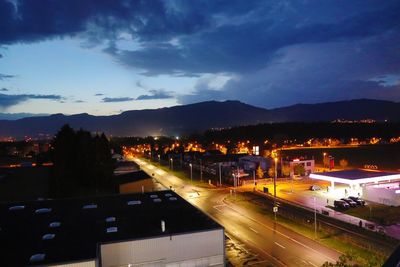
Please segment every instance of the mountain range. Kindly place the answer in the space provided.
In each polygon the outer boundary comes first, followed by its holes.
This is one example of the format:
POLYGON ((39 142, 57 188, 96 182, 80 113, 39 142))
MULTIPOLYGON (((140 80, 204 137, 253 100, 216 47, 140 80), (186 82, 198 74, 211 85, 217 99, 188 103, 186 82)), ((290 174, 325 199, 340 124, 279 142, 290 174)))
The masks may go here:
POLYGON ((117 115, 103 116, 95 116, 84 113, 73 115, 54 114, 47 116, 31 117, 15 120, 0 120, 0 136, 11 136, 19 138, 25 136, 38 136, 44 134, 54 135, 66 122, 76 129, 82 128, 94 132, 104 132, 109 135, 116 136, 136 136, 161 135, 172 136, 200 132, 212 128, 221 128, 245 125, 252 125, 262 123, 287 122, 303 122, 332 121, 337 119, 352 120, 373 119, 377 121, 383 121, 400 122, 400 103, 378 100, 360 99, 355 100, 313 104, 299 104, 291 106, 273 109, 267 109, 256 107, 237 101, 227 101, 221 102, 211 101, 165 108, 127 111, 117 115))

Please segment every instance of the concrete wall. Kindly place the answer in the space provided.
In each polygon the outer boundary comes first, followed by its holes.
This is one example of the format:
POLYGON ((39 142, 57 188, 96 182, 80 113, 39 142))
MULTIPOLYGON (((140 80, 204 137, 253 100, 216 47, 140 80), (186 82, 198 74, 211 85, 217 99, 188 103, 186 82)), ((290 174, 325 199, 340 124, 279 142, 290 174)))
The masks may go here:
POLYGON ((364 186, 363 189, 363 193, 362 195, 364 199, 386 205, 395 206, 400 206, 400 194, 395 192, 397 191, 394 189, 381 188, 377 188, 372 185, 368 186, 364 186))
POLYGON ((101 244, 100 249, 101 264, 103 267, 114 266, 127 266, 131 264, 135 266, 188 266, 224 266, 224 233, 222 229, 217 230, 187 234, 147 239, 105 244, 101 244))
POLYGON ((70 263, 62 264, 53 265, 49 265, 49 266, 56 267, 97 267, 95 259, 90 261, 86 261, 70 263))

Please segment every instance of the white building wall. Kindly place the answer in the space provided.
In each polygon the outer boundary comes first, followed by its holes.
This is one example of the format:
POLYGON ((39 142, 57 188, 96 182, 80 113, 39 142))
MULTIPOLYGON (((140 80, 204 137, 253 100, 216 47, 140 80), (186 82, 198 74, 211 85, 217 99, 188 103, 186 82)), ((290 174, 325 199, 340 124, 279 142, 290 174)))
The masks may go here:
POLYGON ((395 206, 400 206, 400 193, 396 193, 396 189, 378 188, 377 188, 372 185, 368 185, 370 186, 364 186, 363 189, 363 193, 362 195, 364 199, 386 205, 395 206))
POLYGON ((155 238, 114 243, 100 245, 100 250, 101 266, 105 267, 112 266, 127 266, 130 264, 134 266, 172 266, 224 266, 224 231, 221 229, 217 230, 209 231, 155 238))

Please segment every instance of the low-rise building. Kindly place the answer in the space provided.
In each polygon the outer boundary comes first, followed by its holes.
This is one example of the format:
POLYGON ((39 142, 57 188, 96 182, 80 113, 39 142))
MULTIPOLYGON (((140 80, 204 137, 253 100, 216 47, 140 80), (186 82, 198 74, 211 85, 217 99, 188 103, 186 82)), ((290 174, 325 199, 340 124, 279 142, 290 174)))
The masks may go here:
POLYGON ((168 190, 154 193, 112 195, 106 196, 37 201, 0 204, 0 242, 2 246, 0 253, 0 266, 100 266, 224 266, 224 253, 225 249, 224 230, 221 226, 173 192, 168 190))

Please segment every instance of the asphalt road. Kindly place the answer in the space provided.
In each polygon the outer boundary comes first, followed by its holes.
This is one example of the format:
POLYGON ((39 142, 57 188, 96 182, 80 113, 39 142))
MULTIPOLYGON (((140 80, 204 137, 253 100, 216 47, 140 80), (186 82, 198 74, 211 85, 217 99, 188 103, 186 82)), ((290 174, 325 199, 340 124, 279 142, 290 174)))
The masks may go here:
POLYGON ((337 260, 340 255, 337 251, 328 248, 318 243, 280 225, 274 221, 267 218, 254 211, 242 207, 232 202, 224 200, 230 194, 230 190, 226 188, 220 189, 209 189, 188 184, 186 181, 181 179, 166 172, 143 160, 135 159, 144 171, 151 175, 166 187, 171 188, 188 201, 210 216, 223 226, 228 234, 241 241, 247 247, 256 252, 259 262, 252 262, 253 265, 266 266, 321 266, 324 262, 329 261, 333 262, 337 260))

